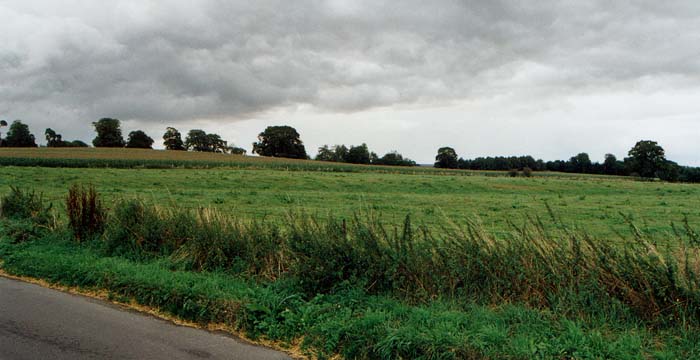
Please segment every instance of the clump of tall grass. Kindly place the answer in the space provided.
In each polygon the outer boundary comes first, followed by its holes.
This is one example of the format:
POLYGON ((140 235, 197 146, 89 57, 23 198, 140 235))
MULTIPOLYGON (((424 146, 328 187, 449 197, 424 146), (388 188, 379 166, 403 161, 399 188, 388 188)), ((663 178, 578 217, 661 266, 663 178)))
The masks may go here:
POLYGON ((202 209, 194 210, 148 205, 138 200, 129 200, 117 203, 109 219, 107 229, 103 238, 109 253, 140 257, 169 256, 178 264, 187 269, 200 271, 205 270, 229 270, 270 279, 276 278, 286 271, 282 246, 283 240, 277 227, 257 222, 248 222, 212 209, 202 209))
POLYGON ((66 208, 70 228, 74 236, 79 242, 88 240, 92 237, 101 235, 105 225, 106 213, 98 194, 93 185, 82 185, 74 184, 69 190, 66 200, 66 208))
POLYGON ((30 220, 31 222, 40 226, 45 226, 52 222, 53 218, 51 212, 52 204, 46 205, 42 195, 32 191, 25 191, 17 187, 11 186, 9 194, 5 195, 0 201, 0 217, 8 219, 19 219, 30 220))

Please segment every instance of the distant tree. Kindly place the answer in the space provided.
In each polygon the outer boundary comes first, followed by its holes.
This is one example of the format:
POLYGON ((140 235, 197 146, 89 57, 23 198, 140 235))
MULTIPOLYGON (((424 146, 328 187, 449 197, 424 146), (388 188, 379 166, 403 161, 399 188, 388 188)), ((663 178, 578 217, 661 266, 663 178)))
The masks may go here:
POLYGON ((187 150, 182 139, 181 134, 178 130, 172 127, 167 127, 165 132, 163 136, 164 144, 166 150, 173 150, 180 151, 187 150))
MULTIPOLYGON (((8 124, 6 120, 0 120, 0 128, 8 126, 8 124)), ((2 137, 2 132, 0 132, 0 147, 4 146, 4 141, 2 137)))
POLYGON ((334 161, 335 156, 335 152, 327 145, 318 148, 318 152, 315 158, 315 160, 320 161, 334 161))
POLYGON ((603 163, 603 170, 604 174, 611 175, 616 175, 618 172, 617 164, 618 166, 618 161, 615 155, 611 154, 605 154, 605 159, 603 163))
POLYGON ((218 134, 206 134, 207 142, 210 152, 221 153, 226 153, 228 147, 227 142, 223 140, 218 134))
POLYGON ((88 147, 90 146, 86 143, 82 141, 78 140, 73 140, 75 141, 67 142, 67 146, 70 147, 88 147))
POLYGON ((37 147, 34 135, 30 133, 29 129, 27 125, 22 123, 20 120, 16 120, 10 125, 5 141, 6 146, 11 147, 37 147))
POLYGON ((663 167, 657 171, 657 175, 661 180, 671 182, 676 182, 680 180, 681 174, 681 167, 676 163, 672 161, 666 161, 663 167))
POLYGON ((577 173, 591 173, 592 163, 588 154, 586 153, 580 153, 573 157, 569 160, 570 166, 570 172, 577 173))
POLYGON ((208 134, 202 130, 198 129, 194 129, 189 131, 184 144, 187 150, 199 152, 209 152, 226 153, 228 150, 227 142, 221 139, 221 137, 217 134, 208 134))
POLYGON ((293 128, 289 126, 273 126, 265 128, 267 129, 258 135, 258 142, 253 143, 253 153, 263 156, 303 159, 308 158, 305 148, 298 132, 293 128))
POLYGON ((328 144, 318 148, 318 152, 314 160, 320 161, 339 162, 347 162, 347 156, 349 149, 344 145, 335 145, 331 148, 328 144))
POLYGON ((239 147, 233 146, 228 146, 227 149, 227 153, 229 153, 235 155, 245 155, 247 152, 248 151, 244 149, 239 147))
POLYGON ((152 149, 152 147, 154 140, 141 130, 137 130, 129 133, 127 142, 126 147, 129 148, 152 149))
POLYGON ((400 166, 416 166, 416 162, 412 160, 403 157, 400 153, 394 151, 386 154, 382 157, 381 157, 371 163, 379 165, 400 166))
POLYGON ((379 162, 380 160, 379 156, 374 152, 370 152, 370 164, 375 164, 379 162))
POLYGON ((103 118, 98 121, 93 123, 97 135, 92 144, 96 147, 124 147, 125 143, 120 126, 120 121, 116 119, 107 118, 103 118))
POLYGON ((185 141, 184 145, 188 151, 189 150, 199 152, 209 152, 211 148, 209 144, 209 139, 206 132, 202 130, 198 129, 193 129, 189 131, 185 141))
POLYGON ((453 169, 458 168, 459 164, 458 163, 458 157, 454 149, 450 147, 443 147, 438 150, 437 155, 435 159, 436 161, 433 167, 440 168, 446 168, 453 169))
POLYGON ((357 146, 352 146, 349 150, 346 159, 347 163, 360 164, 371 164, 371 155, 368 148, 366 144, 362 143, 364 144, 357 146))
POLYGON ((68 145, 62 140, 62 136, 50 128, 45 129, 45 136, 47 143, 47 147, 65 147, 68 145))
POLYGON ((665 151, 657 142, 648 140, 643 140, 636 143, 634 147, 629 152, 628 164, 631 172, 637 173, 641 178, 653 178, 657 177, 659 172, 663 170, 667 165, 667 161, 665 157, 665 151))
POLYGON ((333 150, 334 152, 334 157, 332 161, 339 162, 347 162, 347 158, 349 151, 349 150, 346 146, 341 144, 342 145, 336 145, 333 150))

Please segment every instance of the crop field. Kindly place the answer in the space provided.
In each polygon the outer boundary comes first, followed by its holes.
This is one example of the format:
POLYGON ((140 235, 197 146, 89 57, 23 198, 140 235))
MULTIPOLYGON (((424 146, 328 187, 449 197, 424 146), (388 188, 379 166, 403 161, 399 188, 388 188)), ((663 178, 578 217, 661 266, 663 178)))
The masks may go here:
POLYGON ((0 269, 11 274, 46 279, 68 286, 107 291, 112 299, 146 305, 198 323, 224 323, 254 339, 259 337, 312 358, 509 358, 515 359, 624 358, 699 358, 700 354, 700 189, 699 185, 636 181, 631 178, 543 173, 530 177, 511 177, 499 172, 439 171, 427 168, 375 167, 220 155, 182 153, 111 150, 60 150, 55 152, 41 150, 0 154, 0 265, 0 269))

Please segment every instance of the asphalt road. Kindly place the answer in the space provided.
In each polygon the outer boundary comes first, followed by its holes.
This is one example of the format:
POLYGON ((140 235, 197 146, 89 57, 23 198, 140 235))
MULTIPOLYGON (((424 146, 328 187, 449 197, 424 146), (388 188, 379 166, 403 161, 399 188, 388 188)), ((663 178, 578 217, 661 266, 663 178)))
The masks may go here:
POLYGON ((178 326, 169 322, 85 297, 65 293, 22 282, 0 277, 0 359, 49 359, 53 360, 70 359, 275 359, 290 359, 285 354, 245 343, 225 334, 178 326))

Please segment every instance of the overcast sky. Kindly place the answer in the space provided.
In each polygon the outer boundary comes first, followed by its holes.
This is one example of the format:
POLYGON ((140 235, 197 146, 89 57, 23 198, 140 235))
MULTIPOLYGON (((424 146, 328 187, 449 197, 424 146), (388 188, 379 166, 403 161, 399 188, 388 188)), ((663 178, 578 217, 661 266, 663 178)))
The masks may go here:
POLYGON ((228 141, 249 150, 258 133, 269 125, 288 124, 298 129, 310 155, 322 144, 366 144, 379 154, 395 150, 422 163, 432 163, 438 146, 453 146, 462 157, 529 154, 546 160, 567 158, 579 152, 588 152, 595 161, 610 151, 621 158, 638 139, 655 139, 667 150, 667 157, 683 164, 700 165, 700 0, 585 1, 518 1, 308 0, 250 1, 214 0, 123 1, 65 0, 0 0, 0 119, 22 119, 40 139, 48 126, 70 139, 93 140, 91 122, 105 116, 122 119, 124 133, 143 128, 160 145, 165 126, 173 126, 185 133, 193 127, 220 134, 228 141))

